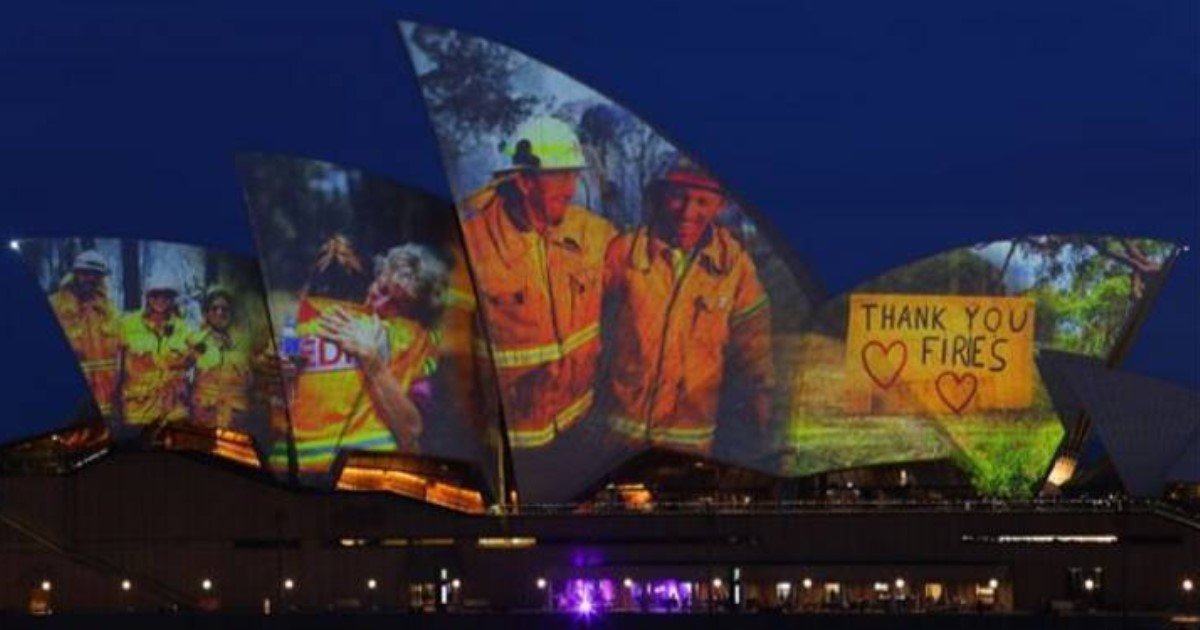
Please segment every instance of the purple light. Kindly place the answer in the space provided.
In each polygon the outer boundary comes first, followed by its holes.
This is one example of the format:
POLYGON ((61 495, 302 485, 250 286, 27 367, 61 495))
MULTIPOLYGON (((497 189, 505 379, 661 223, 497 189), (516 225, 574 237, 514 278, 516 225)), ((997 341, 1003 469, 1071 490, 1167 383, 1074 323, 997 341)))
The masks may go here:
POLYGON ((586 598, 582 598, 577 607, 577 613, 578 613, 584 616, 588 616, 595 612, 594 607, 590 599, 586 598))

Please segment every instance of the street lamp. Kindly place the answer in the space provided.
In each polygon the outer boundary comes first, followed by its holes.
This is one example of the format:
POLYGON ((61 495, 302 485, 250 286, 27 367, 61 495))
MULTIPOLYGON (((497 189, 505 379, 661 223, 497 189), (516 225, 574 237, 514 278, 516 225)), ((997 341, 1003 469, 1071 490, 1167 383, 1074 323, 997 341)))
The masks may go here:
POLYGON ((717 589, 721 588, 721 587, 723 583, 720 577, 716 578, 713 578, 712 583, 713 588, 717 589))
POLYGON ((284 589, 290 591, 295 588, 295 584, 294 579, 288 578, 284 580, 283 585, 284 589))
POLYGON ((50 592, 52 589, 52 583, 48 580, 43 580, 41 583, 41 590, 45 592, 50 592))
POLYGON ((1096 585, 1095 581, 1091 578, 1087 578, 1084 582, 1084 587, 1086 591, 1090 592, 1094 591, 1096 585))
POLYGON ((993 590, 999 587, 999 583, 998 579, 994 578, 990 578, 988 582, 988 587, 993 590))
POLYGON ((206 578, 201 581, 201 586, 202 590, 207 591, 205 592, 211 591, 213 587, 213 583, 211 579, 206 578))
POLYGON ((540 577, 537 578, 535 583, 538 590, 545 590, 547 586, 547 582, 545 578, 540 577))
POLYGON ((368 590, 376 590, 377 586, 377 581, 373 578, 367 579, 366 585, 368 590))
POLYGON ((894 585, 897 590, 901 590, 905 588, 906 583, 903 578, 895 578, 894 585))
POLYGON ((813 585, 813 582, 811 578, 804 578, 802 582, 803 587, 806 589, 811 589, 813 585))
POLYGON ((127 592, 131 590, 132 585, 131 580, 125 579, 120 583, 120 587, 122 591, 127 592))

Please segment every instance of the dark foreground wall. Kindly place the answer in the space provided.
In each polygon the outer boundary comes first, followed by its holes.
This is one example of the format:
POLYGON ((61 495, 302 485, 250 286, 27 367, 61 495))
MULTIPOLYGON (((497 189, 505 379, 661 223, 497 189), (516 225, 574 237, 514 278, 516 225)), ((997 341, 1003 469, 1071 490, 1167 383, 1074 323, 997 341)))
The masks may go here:
POLYGON ((749 630, 776 628, 847 630, 920 629, 935 630, 984 629, 1006 630, 1077 629, 1100 630, 1168 628, 1199 628, 1200 622, 1178 623, 1166 617, 1099 615, 1073 616, 976 615, 933 616, 843 615, 652 615, 612 614, 585 620, 571 616, 533 615, 304 615, 250 616, 224 615, 130 615, 118 616, 58 615, 45 618, 0 617, 0 628, 31 628, 53 630, 94 629, 119 624, 123 627, 153 627, 165 630, 180 628, 199 630, 262 630, 308 628, 352 630, 398 627, 429 630, 515 628, 557 630, 614 630, 637 629, 668 630, 749 630))

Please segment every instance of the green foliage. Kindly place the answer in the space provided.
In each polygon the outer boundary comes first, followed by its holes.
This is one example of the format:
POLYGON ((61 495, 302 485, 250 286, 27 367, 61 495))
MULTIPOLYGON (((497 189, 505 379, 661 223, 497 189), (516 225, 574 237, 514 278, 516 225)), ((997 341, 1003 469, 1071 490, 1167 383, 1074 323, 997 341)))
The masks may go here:
POLYGON ((1061 424, 1052 412, 1041 412, 1036 414, 994 413, 985 415, 943 419, 941 424, 959 448, 957 462, 968 473, 977 492, 982 496, 998 498, 1026 498, 1032 496, 1036 483, 1045 472, 1064 434, 1061 424))

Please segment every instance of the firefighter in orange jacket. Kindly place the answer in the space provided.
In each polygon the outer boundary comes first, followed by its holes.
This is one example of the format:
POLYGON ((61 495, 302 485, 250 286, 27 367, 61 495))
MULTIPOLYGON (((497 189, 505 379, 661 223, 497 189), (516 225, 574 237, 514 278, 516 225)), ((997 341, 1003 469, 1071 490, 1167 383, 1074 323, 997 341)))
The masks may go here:
POLYGON ((203 301, 204 322, 193 344, 196 353, 191 396, 192 421, 210 427, 246 429, 253 378, 252 354, 246 335, 233 326, 234 310, 231 291, 222 287, 213 287, 207 292, 203 301))
POLYGON ((132 425, 144 425, 156 422, 176 422, 188 418, 187 376, 193 360, 194 331, 180 314, 176 301, 179 291, 171 280, 161 277, 153 277, 145 283, 144 306, 142 310, 126 314, 121 320, 120 399, 120 411, 125 422, 132 425))
POLYGON ((606 255, 606 307, 613 313, 604 337, 610 353, 609 377, 613 429, 635 442, 706 455, 712 450, 719 410, 729 412, 731 421, 748 422, 763 436, 770 415, 770 392, 773 385, 769 303, 750 255, 729 230, 714 221, 726 205, 725 193, 715 179, 686 159, 676 156, 647 192, 652 214, 649 224, 614 240, 606 255))
POLYGON ((567 123, 548 117, 530 120, 519 128, 509 149, 512 167, 498 172, 491 182, 464 202, 464 237, 490 338, 489 354, 496 368, 512 448, 532 448, 546 445, 588 413, 593 403, 599 339, 604 251, 616 232, 608 221, 585 208, 572 204, 581 171, 586 165, 579 140, 567 123))
POLYGON ((95 250, 85 250, 74 259, 71 272, 64 277, 58 289, 49 298, 51 306, 77 357, 95 401, 104 417, 112 417, 117 379, 117 361, 120 343, 118 312, 109 300, 106 283, 109 268, 103 257, 95 250))
MULTIPOLYGON (((293 427, 299 471, 308 474, 326 474, 340 451, 416 452, 433 394, 431 380, 438 367, 436 322, 443 306, 447 272, 443 263, 425 247, 411 244, 394 247, 387 254, 376 258, 376 275, 364 304, 308 296, 301 301, 297 332, 301 338, 302 356, 292 393, 293 427)), ((282 458, 285 454, 277 451, 272 459, 282 458)))

